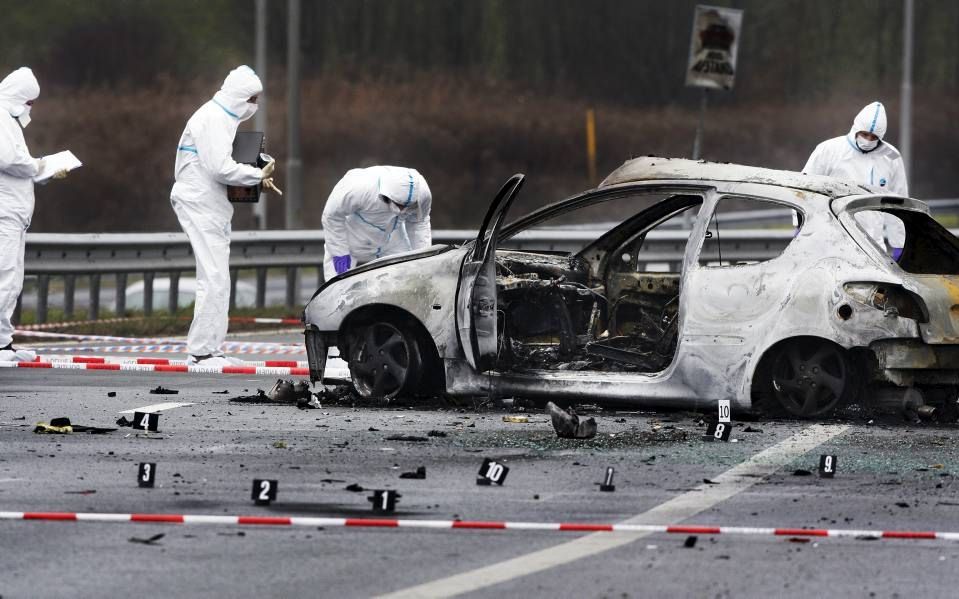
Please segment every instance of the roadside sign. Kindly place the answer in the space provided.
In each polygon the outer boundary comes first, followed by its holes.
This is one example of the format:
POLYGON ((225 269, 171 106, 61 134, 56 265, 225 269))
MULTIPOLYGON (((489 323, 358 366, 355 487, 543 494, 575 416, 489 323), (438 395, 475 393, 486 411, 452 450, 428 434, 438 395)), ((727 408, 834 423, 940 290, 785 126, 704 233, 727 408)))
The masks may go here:
POLYGON ((738 45, 741 29, 743 11, 731 8, 697 5, 694 14, 686 78, 686 85, 711 89, 732 89, 735 77, 738 45))

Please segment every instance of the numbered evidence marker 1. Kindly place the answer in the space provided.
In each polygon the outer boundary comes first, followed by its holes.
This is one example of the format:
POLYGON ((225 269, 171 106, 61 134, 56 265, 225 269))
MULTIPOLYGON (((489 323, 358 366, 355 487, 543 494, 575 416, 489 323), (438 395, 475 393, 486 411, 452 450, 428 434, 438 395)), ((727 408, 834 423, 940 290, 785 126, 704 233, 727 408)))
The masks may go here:
POLYGON ((509 471, 509 468, 488 458, 486 458, 481 466, 476 483, 479 485, 490 485, 494 483, 502 486, 509 471))
POLYGON ((613 484, 614 472, 614 467, 607 467, 603 483, 600 484, 600 491, 605 492, 611 492, 615 491, 615 485, 613 484))
POLYGON ((718 423, 731 423, 731 404, 730 400, 718 400, 718 423))
POLYGON ((156 463, 140 463, 139 466, 137 479, 139 487, 148 488, 153 488, 155 484, 156 472, 156 463))
POLYGON ((253 479, 252 498, 256 505, 267 505, 276 500, 278 484, 276 480, 267 480, 253 479))
POLYGON ((820 478, 833 478, 835 475, 837 464, 837 456, 833 455, 820 455, 819 472, 820 478))
POLYGON ((729 440, 731 432, 732 426, 730 423, 716 422, 711 422, 708 426, 705 434, 703 438, 707 441, 713 441, 720 440, 726 442, 729 440))
POLYGON ((160 415, 156 413, 146 412, 135 412, 132 425, 132 429, 145 430, 156 432, 158 429, 158 424, 160 415))
POLYGON ((372 496, 368 497, 368 501, 372 503, 373 512, 384 513, 390 513, 394 511, 401 495, 396 490, 375 490, 372 496))

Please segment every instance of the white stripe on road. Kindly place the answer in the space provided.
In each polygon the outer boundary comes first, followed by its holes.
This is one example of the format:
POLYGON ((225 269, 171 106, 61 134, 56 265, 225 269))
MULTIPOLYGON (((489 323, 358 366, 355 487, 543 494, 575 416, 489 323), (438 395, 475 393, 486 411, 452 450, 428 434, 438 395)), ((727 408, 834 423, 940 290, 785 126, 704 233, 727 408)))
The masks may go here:
POLYGON ((137 412, 146 413, 144 412, 153 413, 176 408, 193 405, 195 404, 192 403, 167 402, 165 403, 155 404, 137 408, 130 409, 118 412, 121 414, 131 414, 137 412))
MULTIPOLYGON (((799 457, 847 430, 847 425, 814 425, 753 456, 744 462, 711 479, 715 484, 704 484, 623 522, 625 524, 646 524, 663 525, 674 524, 694 516, 746 490, 799 457)), ((593 533, 578 539, 487 566, 379 596, 380 599, 405 597, 430 598, 450 597, 482 589, 579 560, 628 544, 651 533, 593 533)))

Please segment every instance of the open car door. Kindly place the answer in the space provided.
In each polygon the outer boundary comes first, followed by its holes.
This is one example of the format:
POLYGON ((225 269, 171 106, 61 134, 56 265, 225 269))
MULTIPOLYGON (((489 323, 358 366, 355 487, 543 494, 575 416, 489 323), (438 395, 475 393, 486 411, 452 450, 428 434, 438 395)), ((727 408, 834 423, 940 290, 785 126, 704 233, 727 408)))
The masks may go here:
POLYGON ((503 185, 489 208, 472 249, 466 256, 462 265, 456 303, 456 318, 459 339, 468 363, 479 372, 490 371, 497 357, 497 299, 495 259, 499 230, 510 205, 522 186, 525 178, 523 174, 515 174, 503 185))

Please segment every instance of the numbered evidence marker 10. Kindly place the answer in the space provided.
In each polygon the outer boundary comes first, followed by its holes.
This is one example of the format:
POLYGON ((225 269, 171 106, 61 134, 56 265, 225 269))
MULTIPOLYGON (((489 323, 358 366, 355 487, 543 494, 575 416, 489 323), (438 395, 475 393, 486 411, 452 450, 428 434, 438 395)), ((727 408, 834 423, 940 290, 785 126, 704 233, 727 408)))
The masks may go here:
POLYGON ((820 455, 819 472, 820 478, 833 478, 835 475, 837 464, 837 456, 833 455, 820 455))
POLYGON ((718 400, 718 423, 731 423, 731 404, 730 400, 718 400))
POLYGON ((156 413, 146 412, 135 412, 132 425, 132 429, 145 430, 156 432, 158 429, 158 424, 160 415, 156 413))
POLYGON ((137 479, 139 487, 148 488, 153 488, 155 484, 156 472, 156 463, 140 463, 139 466, 137 479))
POLYGON ((396 504, 401 496, 396 490, 375 490, 372 496, 368 497, 368 501, 372 503, 373 512, 384 513, 391 513, 395 510, 396 504))
POLYGON ((715 422, 711 422, 708 426, 705 434, 703 438, 707 441, 713 441, 720 440, 726 442, 729 440, 732 427, 731 423, 715 422))
POLYGON ((256 505, 267 505, 276 500, 278 484, 276 480, 267 480, 253 479, 252 498, 256 505))
POLYGON ((603 483, 600 484, 600 491, 605 492, 611 492, 615 491, 615 485, 613 484, 614 472, 614 467, 607 467, 603 483))
POLYGON ((476 483, 479 485, 490 485, 494 483, 502 486, 509 471, 509 468, 488 458, 486 458, 481 466, 476 483))

